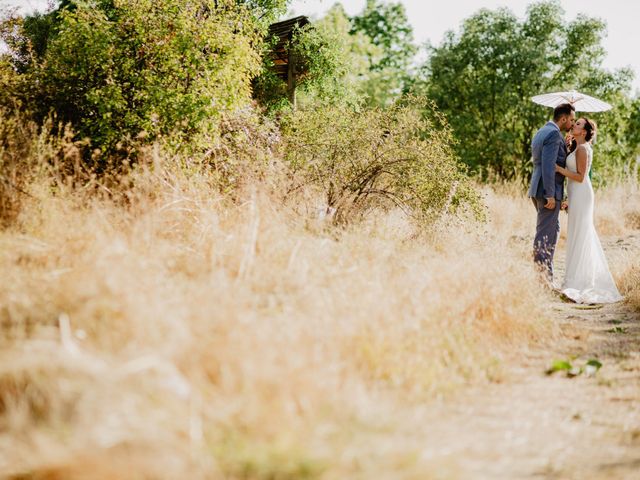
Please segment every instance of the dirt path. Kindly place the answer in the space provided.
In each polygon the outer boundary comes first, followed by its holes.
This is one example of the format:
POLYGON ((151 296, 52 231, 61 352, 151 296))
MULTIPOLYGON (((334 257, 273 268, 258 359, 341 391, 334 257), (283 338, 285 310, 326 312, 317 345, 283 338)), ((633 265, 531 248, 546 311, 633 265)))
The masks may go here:
MULTIPOLYGON (((446 401, 425 413, 432 445, 426 445, 423 460, 432 461, 439 474, 434 478, 511 479, 529 478, 552 479, 640 479, 640 315, 623 304, 591 307, 565 303, 559 299, 548 306, 563 333, 562 339, 551 347, 530 352, 524 357, 515 360, 504 382, 466 391, 452 402, 446 401), (554 360, 569 359, 573 365, 582 366, 591 358, 597 358, 604 366, 592 377, 583 374, 570 378, 562 371, 549 376, 544 373, 554 360)), ((604 243, 605 250, 610 253, 633 246, 631 254, 639 254, 636 241, 612 240, 604 243)))

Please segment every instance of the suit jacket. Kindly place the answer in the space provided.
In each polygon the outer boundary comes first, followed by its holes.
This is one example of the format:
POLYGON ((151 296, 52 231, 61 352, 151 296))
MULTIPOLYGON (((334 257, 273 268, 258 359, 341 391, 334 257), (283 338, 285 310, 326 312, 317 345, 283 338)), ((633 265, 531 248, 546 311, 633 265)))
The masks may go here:
POLYGON ((557 200, 562 201, 564 194, 564 176, 554 171, 556 163, 562 167, 566 167, 566 163, 567 151, 564 139, 559 129, 556 124, 550 121, 537 131, 532 141, 532 157, 534 165, 530 187, 528 193, 529 197, 539 198, 541 199, 553 197, 557 200))

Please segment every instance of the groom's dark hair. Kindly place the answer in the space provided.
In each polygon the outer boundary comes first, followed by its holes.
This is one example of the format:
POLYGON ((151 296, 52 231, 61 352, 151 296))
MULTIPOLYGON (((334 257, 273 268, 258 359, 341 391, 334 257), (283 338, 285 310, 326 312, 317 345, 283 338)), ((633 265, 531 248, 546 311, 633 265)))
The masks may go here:
POLYGON ((555 121, 559 120, 562 116, 569 115, 572 111, 576 111, 575 110, 574 106, 568 103, 564 103, 556 107, 555 106, 553 119, 555 121))

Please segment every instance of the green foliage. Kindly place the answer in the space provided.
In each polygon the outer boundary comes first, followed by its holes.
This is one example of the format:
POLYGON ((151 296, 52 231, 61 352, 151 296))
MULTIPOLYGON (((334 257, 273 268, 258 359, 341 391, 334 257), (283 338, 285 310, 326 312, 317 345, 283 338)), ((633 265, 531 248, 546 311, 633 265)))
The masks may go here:
POLYGON ((430 47, 430 55, 413 87, 417 91, 426 93, 448 117, 457 138, 461 140, 456 149, 463 161, 486 177, 493 174, 506 179, 525 178, 531 173, 530 143, 534 133, 550 116, 552 110, 532 103, 529 98, 540 93, 575 89, 604 99, 615 105, 614 112, 592 116, 602 125, 600 142, 596 148, 596 161, 615 158, 620 162, 628 161, 631 146, 624 134, 631 110, 627 107, 631 78, 629 70, 607 72, 601 67, 604 51, 601 44, 607 28, 603 21, 579 15, 573 22, 563 23, 563 11, 558 1, 549 1, 530 5, 525 20, 521 21, 508 9, 489 10, 484 9, 467 19, 458 33, 448 32, 440 47, 430 47))
POLYGON ((298 111, 283 119, 282 126, 285 156, 298 182, 293 188, 311 185, 320 188, 326 199, 327 205, 335 210, 337 219, 343 221, 374 207, 385 208, 396 206, 424 222, 431 223, 443 215, 467 212, 482 215, 479 198, 454 156, 451 133, 444 119, 430 103, 418 98, 411 98, 386 109, 374 108, 361 110, 336 108, 331 106, 298 111))
POLYGON ((278 38, 275 36, 267 38, 263 45, 261 73, 252 80, 252 95, 265 110, 269 113, 273 113, 290 107, 287 89, 287 83, 277 75, 274 69, 274 63, 272 53, 276 46, 278 38))
POLYGON ((11 64, 6 56, 0 56, 0 106, 11 107, 15 108, 16 106, 17 99, 15 99, 13 94, 16 90, 19 81, 19 77, 12 64, 11 64))
POLYGON ((0 39, 9 49, 11 56, 4 52, 0 53, 0 57, 17 72, 24 72, 28 66, 31 59, 34 56, 40 55, 44 49, 44 45, 49 35, 51 21, 43 21, 43 19, 49 19, 49 16, 39 14, 35 14, 31 17, 24 18, 17 15, 16 10, 5 10, 0 10, 0 39), (25 36, 29 36, 29 42, 25 41, 25 36))
POLYGON ((365 8, 361 14, 353 17, 351 34, 355 35, 360 34, 366 35, 379 50, 368 52, 369 73, 362 81, 361 88, 369 105, 387 105, 399 97, 409 79, 410 67, 417 50, 413 42, 413 31, 406 15, 405 9, 402 3, 388 3, 377 0, 367 0, 365 8))
MULTIPOLYGON (((315 102, 354 105, 363 101, 372 106, 387 106, 400 96, 408 80, 412 60, 416 52, 412 37, 412 30, 402 4, 387 4, 370 0, 362 14, 350 19, 340 4, 335 4, 323 18, 295 32, 289 50, 297 60, 299 73, 298 82, 298 102, 308 105, 315 102)), ((265 70, 256 83, 256 97, 270 110, 278 110, 286 105, 286 84, 272 73, 272 60, 270 54, 265 54, 265 70)))
MULTIPOLYGON (((357 103, 354 81, 354 76, 362 70, 362 59, 358 59, 353 53, 353 44, 349 32, 350 23, 341 6, 334 6, 324 18, 314 24, 310 24, 294 32, 291 48, 293 55, 302 66, 304 72, 298 82, 302 92, 307 94, 306 102, 320 101, 326 103, 357 103)), ((305 100, 304 95, 301 99, 304 105, 305 100)))
MULTIPOLYGON (((165 139, 173 146, 199 148, 216 136, 219 116, 247 103, 250 98, 250 80, 260 69, 259 51, 262 27, 257 21, 256 12, 248 9, 248 2, 227 0, 214 2, 206 0, 104 0, 93 2, 78 0, 52 12, 46 21, 41 17, 28 18, 23 21, 20 38, 13 42, 13 52, 28 52, 14 57, 22 70, 21 84, 16 93, 34 112, 36 118, 41 121, 53 110, 63 122, 71 122, 79 135, 90 138, 92 146, 110 154, 127 151, 127 147, 138 142, 165 139)), ((258 2, 266 10, 281 5, 284 1, 258 2)))
MULTIPOLYGON (((313 103, 354 105, 360 102, 356 82, 368 71, 369 65, 365 55, 375 49, 368 39, 362 35, 350 35, 351 24, 342 7, 336 3, 321 20, 294 30, 291 41, 286 47, 288 53, 295 59, 296 69, 297 102, 302 108, 313 103)), ((264 70, 254 83, 254 92, 259 101, 271 112, 286 109, 289 105, 287 97, 286 83, 273 72, 273 60, 269 51, 275 43, 275 39, 270 39, 264 54, 264 70)))
MULTIPOLYGON (((260 29, 263 34, 266 34, 267 29, 270 24, 276 21, 279 16, 285 13, 289 0, 235 0, 235 2, 227 2, 226 8, 240 7, 249 17, 252 23, 260 29)), ((216 8, 225 2, 216 1, 216 8)))
POLYGON ((213 170, 217 188, 223 193, 232 196, 245 186, 255 181, 266 187, 271 185, 276 191, 280 176, 278 169, 281 164, 275 157, 274 152, 278 147, 280 140, 277 124, 267 116, 259 114, 254 108, 245 108, 230 114, 223 115, 219 125, 220 133, 219 141, 209 147, 205 155, 198 156, 190 155, 181 155, 184 164, 193 164, 202 162, 206 166, 208 171, 213 170))
POLYGON ((383 56, 373 64, 372 70, 380 70, 390 68, 399 71, 409 66, 417 50, 413 42, 413 31, 408 21, 404 7, 402 3, 389 3, 378 0, 367 0, 364 11, 359 15, 353 17, 353 32, 362 32, 368 36, 373 44, 383 47, 383 56))
POLYGON ((638 163, 636 158, 640 152, 640 124, 637 117, 640 106, 640 98, 633 100, 619 90, 608 99, 614 106, 612 110, 598 114, 576 114, 580 116, 585 115, 596 120, 598 124, 598 131, 594 144, 595 151, 592 172, 592 179, 595 185, 602 185, 612 182, 622 181, 631 177, 638 177, 638 163))
POLYGON ((546 371, 547 375, 560 371, 569 371, 573 368, 570 362, 566 360, 556 360, 552 362, 552 364, 546 371))
POLYGON ((626 334, 628 333, 628 329, 624 327, 617 326, 607 330, 608 333, 617 333, 626 334))
POLYGON ((640 154, 640 97, 636 97, 633 101, 630 106, 630 114, 629 119, 625 133, 626 136, 629 141, 630 145, 637 145, 636 153, 640 154))
POLYGON ((569 360, 554 360, 549 368, 544 372, 548 375, 552 375, 554 373, 562 371, 566 372, 566 376, 570 378, 583 374, 587 376, 592 376, 596 374, 603 365, 598 359, 590 359, 581 367, 572 364, 569 360))

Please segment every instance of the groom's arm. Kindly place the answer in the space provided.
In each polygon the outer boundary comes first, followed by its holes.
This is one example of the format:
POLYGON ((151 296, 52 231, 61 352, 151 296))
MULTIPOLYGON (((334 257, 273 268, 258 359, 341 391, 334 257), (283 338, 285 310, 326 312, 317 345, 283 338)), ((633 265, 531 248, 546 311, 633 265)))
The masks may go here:
POLYGON ((553 132, 546 137, 543 143, 541 158, 541 162, 543 189, 544 198, 548 200, 553 199, 550 203, 555 204, 555 170, 556 162, 560 145, 563 141, 561 137, 553 132))

